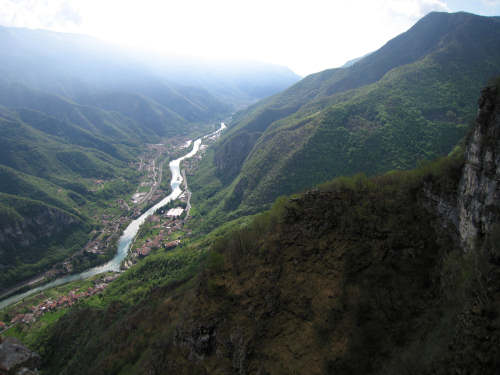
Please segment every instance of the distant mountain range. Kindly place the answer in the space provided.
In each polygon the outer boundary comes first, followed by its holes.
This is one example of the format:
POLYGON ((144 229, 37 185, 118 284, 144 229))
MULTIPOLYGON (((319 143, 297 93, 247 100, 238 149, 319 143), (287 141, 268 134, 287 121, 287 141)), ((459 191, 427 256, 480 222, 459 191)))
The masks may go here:
POLYGON ((257 211, 281 195, 297 192, 337 176, 350 175, 361 172, 373 175, 396 169, 408 169, 414 167, 418 161, 448 154, 465 134, 476 111, 476 102, 481 87, 500 71, 500 19, 496 17, 485 17, 464 13, 430 13, 406 32, 391 40, 380 49, 345 67, 323 71, 309 76, 283 92, 260 102, 235 115, 229 130, 213 155, 211 173, 204 172, 196 182, 201 194, 201 213, 212 212, 212 219, 232 212, 231 217, 257 211))
POLYGON ((209 66, 180 59, 157 59, 123 50, 90 37, 39 30, 0 27, 0 189, 0 290, 15 281, 24 279, 77 250, 86 242, 93 224, 89 216, 94 204, 104 205, 107 200, 120 197, 133 189, 134 173, 127 165, 141 152, 144 143, 157 143, 164 137, 184 136, 199 134, 238 108, 288 87, 300 78, 287 68, 255 63, 241 63, 230 70, 221 62, 209 66), (89 182, 93 179, 105 179, 107 188, 97 194, 89 190, 89 182), (54 230, 39 231, 32 220, 48 224, 49 218, 56 222, 54 230))
MULTIPOLYGON (((167 99, 180 95, 193 100, 196 96, 215 97, 225 105, 238 105, 247 104, 279 92, 299 80, 299 76, 286 67, 250 61, 205 60, 188 57, 155 55, 130 51, 87 36, 17 28, 0 27, 0 54, 3 63, 0 69, 3 80, 22 83, 31 88, 35 88, 74 99, 100 89, 108 92, 125 90, 148 96, 155 100, 161 97, 160 104, 167 105, 167 99), (170 94, 163 98, 164 93, 170 94), (153 83, 157 86, 150 87, 153 83)), ((169 104, 174 111, 181 108, 169 104)))

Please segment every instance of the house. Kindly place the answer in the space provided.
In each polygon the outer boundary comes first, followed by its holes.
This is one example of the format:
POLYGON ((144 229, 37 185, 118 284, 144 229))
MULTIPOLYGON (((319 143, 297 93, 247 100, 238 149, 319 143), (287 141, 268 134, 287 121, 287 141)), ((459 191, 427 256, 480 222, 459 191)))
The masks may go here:
POLYGON ((168 211, 167 214, 168 217, 177 217, 181 216, 184 210, 182 207, 175 207, 177 208, 173 208, 168 211))
POLYGON ((160 238, 156 237, 156 238, 152 240, 150 244, 151 246, 151 248, 158 249, 160 246, 160 238))
POLYGON ((18 314, 13 318, 12 318, 10 323, 13 324, 20 322, 24 319, 24 314, 18 314))
POLYGON ((176 247, 180 244, 180 240, 177 240, 169 242, 164 245, 165 250, 167 250, 172 249, 176 247))
POLYGON ((146 246, 142 248, 139 251, 139 255, 143 256, 143 257, 147 256, 151 252, 151 248, 146 246))
POLYGON ((22 322, 26 324, 35 322, 36 318, 35 318, 34 314, 30 313, 26 314, 25 314, 22 320, 22 322))

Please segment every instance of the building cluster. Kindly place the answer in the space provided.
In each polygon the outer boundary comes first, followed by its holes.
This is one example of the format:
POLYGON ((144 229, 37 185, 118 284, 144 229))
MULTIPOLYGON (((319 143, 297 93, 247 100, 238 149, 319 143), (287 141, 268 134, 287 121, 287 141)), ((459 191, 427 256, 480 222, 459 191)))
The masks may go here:
POLYGON ((180 219, 173 218, 167 215, 167 213, 157 214, 151 216, 147 219, 149 223, 153 223, 154 224, 151 229, 160 229, 157 235, 151 238, 149 238, 140 246, 133 248, 130 253, 128 258, 124 263, 124 268, 129 268, 141 258, 148 256, 153 251, 162 248, 166 250, 170 250, 176 247, 181 243, 180 239, 169 241, 167 241, 168 237, 169 236, 182 228, 183 221, 180 219))
POLYGON ((38 318, 47 312, 56 310, 65 307, 69 307, 75 304, 80 300, 102 292, 109 284, 119 276, 119 274, 112 274, 114 275, 109 275, 95 283, 93 287, 89 287, 86 291, 80 291, 77 289, 70 291, 68 295, 63 295, 56 299, 52 299, 50 298, 43 301, 38 304, 31 307, 31 313, 17 314, 11 319, 10 324, 22 323, 27 324, 33 323, 38 318))
POLYGON ((109 247, 112 243, 112 238, 113 234, 119 233, 121 227, 126 225, 129 220, 126 216, 118 217, 112 217, 109 215, 102 215, 102 219, 101 222, 104 227, 99 235, 93 240, 87 243, 83 250, 88 253, 97 254, 104 254, 109 247))

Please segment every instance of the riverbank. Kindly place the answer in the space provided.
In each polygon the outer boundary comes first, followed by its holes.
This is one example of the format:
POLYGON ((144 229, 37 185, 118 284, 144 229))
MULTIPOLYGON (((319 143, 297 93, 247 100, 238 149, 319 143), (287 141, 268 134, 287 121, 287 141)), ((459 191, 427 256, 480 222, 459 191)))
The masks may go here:
MULTIPOLYGON (((3 301, 17 294, 23 294, 32 289, 40 287, 56 279, 81 273, 93 267, 97 267, 108 262, 115 256, 119 240, 125 229, 133 219, 139 217, 143 211, 152 206, 162 198, 170 193, 170 186, 162 184, 163 170, 164 164, 168 163, 169 156, 176 155, 187 147, 185 139, 174 139, 163 144, 146 144, 144 153, 139 157, 137 163, 130 163, 129 167, 141 175, 137 182, 136 192, 148 186, 149 190, 146 197, 139 202, 135 202, 132 194, 124 196, 110 202, 110 207, 96 209, 92 217, 94 221, 94 229, 90 232, 86 243, 77 251, 67 258, 53 265, 47 270, 25 281, 19 283, 7 289, 3 289, 0 298, 0 306, 3 301)), ((107 182, 103 180, 95 180, 95 187, 90 190, 96 193, 104 188, 107 182)))
MULTIPOLYGON (((202 144, 202 137, 193 142, 192 150, 184 156, 170 162, 169 165, 171 172, 171 193, 166 197, 145 212, 138 218, 132 221, 123 232, 118 242, 118 251, 112 260, 103 265, 90 269, 78 274, 69 275, 61 278, 56 279, 48 283, 20 294, 17 294, 4 300, 0 301, 0 309, 1 309, 24 298, 37 292, 73 281, 79 280, 83 280, 98 274, 110 271, 119 272, 121 264, 127 255, 131 245, 140 227, 150 215, 156 212, 158 208, 162 207, 171 201, 177 199, 182 193, 181 185, 183 181, 180 169, 180 164, 183 160, 188 159, 197 154, 202 144)), ((214 139, 214 137, 218 137, 226 126, 222 122, 220 128, 216 131, 206 135, 203 139, 214 139)))
POLYGON ((39 292, 3 309, 0 313, 0 334, 7 334, 7 332, 17 326, 31 326, 35 324, 39 327, 51 322, 54 319, 43 317, 47 314, 55 314, 104 291, 120 274, 110 273, 96 276, 92 278, 68 283, 64 285, 39 292))

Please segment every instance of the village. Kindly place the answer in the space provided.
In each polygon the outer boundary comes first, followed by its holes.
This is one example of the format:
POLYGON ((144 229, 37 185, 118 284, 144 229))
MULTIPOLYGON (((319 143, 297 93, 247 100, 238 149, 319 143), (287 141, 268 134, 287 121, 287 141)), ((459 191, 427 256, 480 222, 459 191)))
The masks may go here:
POLYGON ((114 280, 119 277, 120 273, 116 273, 95 280, 92 286, 83 291, 76 289, 72 290, 67 294, 62 295, 57 298, 48 298, 37 304, 32 306, 29 308, 30 312, 24 313, 17 313, 11 318, 9 323, 7 323, 0 321, 0 333, 5 330, 8 329, 17 324, 32 324, 38 319, 46 313, 55 311, 59 309, 72 306, 83 299, 87 298, 100 293, 114 280))
MULTIPOLYGON (((204 137, 204 144, 201 145, 198 153, 192 157, 183 161, 182 178, 183 176, 183 193, 174 201, 161 208, 146 220, 134 241, 127 257, 122 264, 122 269, 127 269, 137 263, 141 259, 150 255, 152 251, 162 249, 166 251, 171 250, 180 245, 184 236, 189 236, 190 232, 184 229, 184 223, 189 217, 191 205, 191 193, 188 187, 186 173, 191 174, 195 171, 203 157, 209 145, 217 140, 221 133, 220 130, 204 137)), ((181 149, 189 146, 192 142, 187 142, 181 149)))
MULTIPOLYGON (((186 174, 192 174, 198 166, 209 144, 214 142, 220 134, 220 130, 203 139, 205 144, 201 145, 199 152, 193 157, 184 161, 182 173, 183 179, 183 192, 177 199, 160 208, 145 221, 133 242, 128 254, 121 267, 124 271, 155 251, 160 250, 168 251, 180 246, 183 238, 190 235, 190 231, 184 229, 184 224, 189 216, 191 193, 188 188, 186 174)), ((134 166, 145 173, 136 192, 132 197, 130 204, 122 199, 117 200, 117 206, 126 214, 116 215, 104 213, 99 217, 95 217, 102 225, 100 232, 94 231, 94 236, 78 254, 84 254, 103 255, 115 246, 120 234, 132 219, 138 217, 143 211, 145 206, 159 200, 167 194, 166 188, 161 186, 163 174, 162 166, 155 161, 160 159, 168 149, 163 145, 148 145, 147 153, 134 166)), ((72 306, 84 299, 103 292, 110 283, 120 276, 120 273, 116 273, 95 280, 93 286, 83 290, 75 289, 57 298, 48 298, 37 304, 30 307, 28 312, 15 314, 8 323, 0 321, 0 333, 18 324, 31 324, 35 322, 46 313, 72 306)), ((73 271, 71 257, 58 268, 54 268, 45 273, 39 280, 44 280, 65 274, 73 271)), ((190 146, 191 142, 186 142, 179 146, 170 149, 170 153, 178 153, 190 146)), ((96 180, 97 188, 101 187, 106 181, 96 180)))
POLYGON ((153 251, 161 249, 168 250, 174 249, 181 244, 183 234, 182 229, 187 216, 186 207, 188 203, 188 194, 184 192, 176 201, 172 202, 161 208, 154 214, 149 217, 142 226, 130 249, 129 253, 122 266, 123 269, 128 269, 142 258, 146 257, 153 251))

